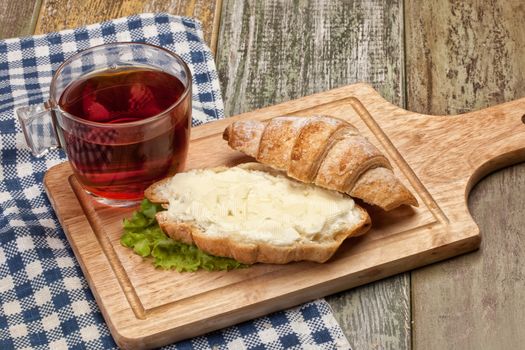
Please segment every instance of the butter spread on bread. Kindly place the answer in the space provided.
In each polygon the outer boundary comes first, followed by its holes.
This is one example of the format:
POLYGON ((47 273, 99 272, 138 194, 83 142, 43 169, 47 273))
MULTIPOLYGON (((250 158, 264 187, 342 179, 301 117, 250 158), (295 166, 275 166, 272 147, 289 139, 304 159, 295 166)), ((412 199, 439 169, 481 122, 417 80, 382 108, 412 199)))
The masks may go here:
POLYGON ((417 200, 407 188, 394 175, 390 162, 378 149, 351 124, 343 120, 327 116, 298 117, 284 116, 265 121, 251 120, 241 120, 234 122, 224 130, 223 137, 233 149, 238 150, 275 169, 284 171, 291 177, 306 183, 314 183, 318 186, 345 193, 386 210, 390 210, 404 204, 418 206, 417 200))
POLYGON ((150 187, 145 194, 150 201, 166 204, 167 210, 157 214, 157 220, 164 232, 174 239, 196 244, 202 250, 214 255, 231 257, 241 262, 250 264, 255 262, 280 263, 303 260, 323 262, 330 258, 346 237, 363 233, 371 226, 368 214, 347 195, 290 179, 281 173, 259 163, 249 163, 230 168, 200 169, 177 174, 150 187))

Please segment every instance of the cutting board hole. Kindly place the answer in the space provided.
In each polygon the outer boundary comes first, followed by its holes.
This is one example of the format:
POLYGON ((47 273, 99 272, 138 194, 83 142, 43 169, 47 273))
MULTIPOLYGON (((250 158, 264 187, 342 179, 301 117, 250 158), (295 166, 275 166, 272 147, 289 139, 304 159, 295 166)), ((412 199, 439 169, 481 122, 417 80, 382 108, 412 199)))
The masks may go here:
POLYGON ((525 114, 524 115, 523 114, 521 118, 522 122, 523 123, 525 124, 525 114))

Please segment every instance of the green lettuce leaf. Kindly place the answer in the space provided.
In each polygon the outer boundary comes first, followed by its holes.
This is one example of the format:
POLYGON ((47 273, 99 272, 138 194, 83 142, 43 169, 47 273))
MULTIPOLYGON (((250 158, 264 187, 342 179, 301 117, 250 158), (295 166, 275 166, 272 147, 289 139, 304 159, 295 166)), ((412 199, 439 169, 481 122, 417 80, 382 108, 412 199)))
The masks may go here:
POLYGON ((120 241, 123 246, 130 248, 137 254, 145 258, 152 257, 155 266, 165 269, 175 269, 180 272, 191 272, 200 269, 204 269, 209 271, 224 270, 228 270, 236 268, 242 268, 247 266, 229 258, 212 256, 202 251, 194 245, 190 245, 175 241, 162 232, 155 218, 155 214, 163 209, 161 205, 152 203, 146 199, 141 202, 140 209, 132 214, 132 217, 123 221, 124 233, 121 237, 120 241))

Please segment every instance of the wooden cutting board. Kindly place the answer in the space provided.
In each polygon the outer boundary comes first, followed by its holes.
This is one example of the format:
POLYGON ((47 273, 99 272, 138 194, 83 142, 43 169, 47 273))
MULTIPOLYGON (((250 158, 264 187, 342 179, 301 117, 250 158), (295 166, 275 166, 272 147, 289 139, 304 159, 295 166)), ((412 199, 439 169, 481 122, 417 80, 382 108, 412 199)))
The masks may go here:
POLYGON ((398 177, 418 197, 419 208, 402 207, 388 213, 368 207, 373 223, 372 229, 366 236, 348 239, 329 262, 322 264, 303 262, 280 266, 259 264, 249 268, 227 272, 211 272, 181 273, 153 269, 153 265, 119 244, 122 218, 130 216, 132 209, 110 208, 96 203, 81 190, 67 162, 54 167, 46 174, 44 182, 49 197, 115 340, 123 348, 144 348, 155 347, 198 335, 330 294, 347 289, 476 249, 480 243, 479 229, 471 218, 466 204, 469 191, 481 177, 493 170, 525 160, 525 98, 479 111, 456 116, 428 116, 406 111, 387 102, 368 84, 355 84, 193 128, 187 168, 233 165, 250 159, 228 148, 222 137, 223 129, 234 120, 252 118, 261 120, 281 115, 306 115, 325 114, 349 120, 389 157, 398 177))

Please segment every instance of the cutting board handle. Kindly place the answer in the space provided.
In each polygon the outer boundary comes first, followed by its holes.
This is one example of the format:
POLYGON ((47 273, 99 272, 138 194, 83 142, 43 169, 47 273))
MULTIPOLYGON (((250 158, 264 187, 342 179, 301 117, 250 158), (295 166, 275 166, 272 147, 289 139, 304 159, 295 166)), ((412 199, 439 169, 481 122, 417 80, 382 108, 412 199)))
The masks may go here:
POLYGON ((525 97, 518 100, 462 115, 454 116, 455 121, 454 126, 456 130, 461 130, 461 136, 465 141, 462 147, 465 153, 468 166, 472 174, 469 181, 468 190, 484 176, 489 173, 514 164, 525 161, 525 97))
POLYGON ((386 101, 372 86, 365 84, 356 84, 348 87, 353 93, 348 101, 379 142, 405 173, 412 172, 424 183, 429 185, 449 182, 460 181, 466 185, 466 196, 474 184, 487 174, 507 166, 525 161, 525 98, 476 111, 458 115, 426 115, 405 110, 386 101))

